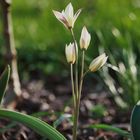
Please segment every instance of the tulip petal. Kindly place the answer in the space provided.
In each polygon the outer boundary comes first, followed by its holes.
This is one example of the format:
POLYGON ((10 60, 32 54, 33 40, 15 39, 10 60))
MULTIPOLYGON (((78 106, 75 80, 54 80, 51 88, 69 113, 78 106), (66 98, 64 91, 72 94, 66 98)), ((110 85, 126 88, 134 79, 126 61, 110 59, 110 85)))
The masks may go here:
POLYGON ((91 65, 105 57, 106 57, 105 53, 102 54, 97 57, 92 61, 91 65))
POLYGON ((106 56, 102 61, 102 63, 98 69, 100 69, 106 62, 108 58, 108 56, 106 56))
POLYGON ((74 14, 74 12, 73 7, 71 3, 69 3, 65 9, 65 13, 68 18, 72 19, 74 14))
POLYGON ((74 19, 74 23, 75 22, 82 10, 83 9, 79 9, 75 14, 74 17, 73 21, 74 19))
POLYGON ((63 10, 62 13, 57 11, 53 10, 53 12, 56 18, 67 27, 68 22, 67 21, 64 14, 63 15, 63 10))

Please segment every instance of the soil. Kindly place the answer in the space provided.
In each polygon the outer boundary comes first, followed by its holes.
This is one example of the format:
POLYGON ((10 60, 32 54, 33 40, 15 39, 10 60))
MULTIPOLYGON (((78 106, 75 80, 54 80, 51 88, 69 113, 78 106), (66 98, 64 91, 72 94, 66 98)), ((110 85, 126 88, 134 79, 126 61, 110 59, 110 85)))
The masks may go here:
MULTIPOLYGON (((119 108, 115 103, 112 96, 104 89, 102 85, 97 84, 96 80, 90 80, 90 85, 85 83, 84 86, 81 100, 80 113, 79 123, 78 136, 78 140, 127 140, 127 138, 121 136, 115 133, 109 131, 93 129, 89 128, 89 125, 102 123, 111 125, 116 126, 125 130, 130 130, 129 122, 130 116, 131 111, 125 111, 119 108)), ((37 116, 49 124, 53 125, 56 120, 63 114, 71 114, 73 109, 71 99, 71 87, 70 80, 66 78, 62 78, 55 76, 46 78, 47 83, 43 83, 44 80, 32 80, 29 82, 23 82, 22 92, 22 96, 20 100, 16 100, 16 106, 14 110, 24 113, 38 115, 34 113, 41 112, 47 112, 42 116, 37 116)), ((5 118, 0 118, 0 128, 3 128, 8 125, 13 125, 8 129, 7 129, 2 132, 0 130, 0 140, 48 140, 44 139, 33 131, 22 124, 8 120, 5 118)), ((66 119, 59 124, 56 129, 62 133, 68 140, 71 140, 72 136, 72 123, 70 120, 66 119)))

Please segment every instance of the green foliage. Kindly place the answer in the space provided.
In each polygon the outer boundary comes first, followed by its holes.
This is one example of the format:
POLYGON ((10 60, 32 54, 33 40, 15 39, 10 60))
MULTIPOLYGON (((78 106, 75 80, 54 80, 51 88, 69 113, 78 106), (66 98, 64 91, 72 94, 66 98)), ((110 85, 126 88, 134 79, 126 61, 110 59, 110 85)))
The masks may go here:
POLYGON ((29 115, 27 115, 13 111, 8 110, 4 109, 0 109, 0 117, 4 118, 8 118, 12 120, 17 121, 21 123, 22 123, 35 131, 42 136, 48 138, 52 140, 66 140, 66 138, 55 129, 51 126, 44 122, 39 119, 29 115))
MULTIPOLYGON (((29 115, 27 115, 13 111, 8 110, 4 109, 1 108, 0 111, 0 117, 3 118, 8 118, 15 121, 22 123, 27 126, 34 130, 35 131, 42 136, 48 138, 52 140, 66 140, 64 136, 51 126, 44 122, 39 119, 29 115)), ((2 100, 5 93, 6 88, 9 80, 10 71, 10 67, 8 65, 7 67, 3 73, 0 78, 0 104, 2 100)), ((3 132, 12 127, 17 123, 13 123, 4 128, 0 130, 0 132, 3 132)))
POLYGON ((6 126, 2 128, 0 128, 0 132, 1 134, 6 132, 7 130, 16 126, 18 124, 16 122, 12 122, 6 126))
POLYGON ((62 122, 66 120, 70 122, 71 122, 70 117, 71 119, 71 114, 62 114, 53 124, 54 128, 57 128, 62 122))
POLYGON ((106 130, 107 131, 111 131, 125 137, 130 138, 132 137, 131 134, 126 131, 121 129, 114 126, 103 124, 97 124, 95 125, 90 125, 89 128, 100 129, 106 130))
POLYGON ((140 33, 139 31, 135 31, 138 29, 138 22, 139 20, 137 19, 139 11, 138 9, 138 5, 136 5, 137 1, 127 1, 127 5, 125 1, 119 2, 121 1, 116 2, 108 3, 113 5, 111 10, 109 9, 108 15, 103 14, 104 9, 101 10, 103 11, 99 14, 102 15, 102 19, 100 15, 100 20, 107 18, 106 20, 104 20, 103 24, 108 21, 108 18, 112 17, 112 21, 110 21, 109 26, 104 26, 104 28, 97 29, 96 34, 99 41, 98 43, 100 47, 102 47, 107 52, 108 52, 110 62, 116 66, 121 67, 122 70, 124 66, 124 70, 120 73, 114 73, 112 74, 108 68, 104 68, 104 71, 100 73, 102 74, 104 78, 106 84, 110 90, 111 92, 115 97, 116 102, 121 106, 128 106, 133 107, 139 99, 140 97, 140 93, 139 95, 140 90, 139 85, 138 85, 140 81, 138 77, 139 77, 139 68, 140 63, 138 59, 138 57, 140 53, 139 48, 140 45, 137 40, 140 33), (118 14, 118 19, 116 18, 117 16, 118 14), (122 7, 124 6, 125 8, 122 7))
MULTIPOLYGON (((105 49, 110 55, 109 56, 110 63, 118 67, 118 71, 116 73, 112 71, 108 68, 107 67, 102 70, 104 71, 101 71, 101 75, 103 78, 105 83, 108 87, 108 88, 114 96, 116 102, 119 106, 124 107, 131 107, 131 108, 136 104, 140 97, 140 89, 139 85, 140 81, 139 76, 140 64, 138 60, 138 50, 137 53, 134 49, 134 47, 137 51, 138 48, 135 47, 133 43, 132 40, 131 34, 127 32, 124 37, 122 35, 122 34, 118 29, 114 29, 116 33, 117 32, 124 38, 122 38, 122 42, 121 42, 118 41, 118 37, 114 37, 114 44, 117 43, 120 47, 124 42, 126 48, 116 48, 117 51, 113 52, 113 49, 107 46, 109 45, 105 44, 110 42, 106 42, 105 35, 103 32, 99 31, 97 33, 98 37, 100 41, 100 45, 101 45, 103 50, 105 49)), ((113 35, 110 36, 113 37, 113 35)), ((101 48, 100 51, 102 51, 101 48)))
MULTIPOLYGON (((116 102, 119 106, 124 108, 128 107, 132 108, 137 102, 140 98, 140 89, 139 85, 140 81, 139 77, 140 63, 139 58, 138 60, 140 53, 140 44, 138 40, 138 36, 140 35, 140 31, 138 31, 138 24, 139 20, 138 17, 139 17, 138 13, 140 13, 139 6, 137 5, 139 1, 125 1, 125 0, 121 2, 120 1, 114 2, 116 1, 109 2, 108 9, 109 7, 109 12, 105 13, 103 13, 105 9, 102 7, 103 9, 99 12, 100 20, 101 20, 99 24, 103 24, 104 26, 97 27, 96 32, 97 41, 96 41, 99 47, 99 51, 100 53, 105 52, 108 54, 110 63, 118 67, 120 72, 116 72, 116 73, 112 71, 108 68, 104 68, 100 73, 103 78, 105 83, 112 94, 113 95, 116 102), (113 19, 109 21, 108 19, 113 19), (110 5, 112 5, 112 9, 111 7, 110 5)), ((100 4, 105 2, 98 1, 100 4)))
POLYGON ((8 65, 7 67, 2 74, 0 78, 0 104, 1 104, 3 97, 5 93, 6 89, 9 79, 10 72, 10 68, 8 65))
POLYGON ((116 127, 111 125, 103 124, 97 124, 93 125, 95 124, 89 126, 89 128, 98 129, 102 129, 107 131, 111 131, 118 134, 131 139, 134 140, 139 140, 140 138, 140 134, 139 132, 140 128, 140 124, 139 126, 140 122, 140 101, 138 101, 136 105, 135 105, 131 114, 131 118, 130 122, 131 128, 131 133, 116 127))
POLYGON ((107 115, 107 109, 105 108, 106 107, 100 104, 93 106, 93 108, 89 111, 91 112, 93 117, 95 118, 99 118, 107 115))
MULTIPOLYGON (((56 73, 60 73, 61 69, 62 68, 66 67, 65 62, 66 64, 64 53, 64 44, 69 43, 70 39, 70 34, 66 30, 55 18, 52 13, 52 9, 56 9, 60 10, 64 8, 70 1, 66 0, 62 2, 54 0, 40 0, 42 1, 34 0, 27 0, 21 1, 17 0, 13 0, 12 8, 12 12, 14 25, 14 30, 16 42, 16 46, 18 49, 19 57, 19 62, 23 62, 20 66, 20 71, 26 67, 26 70, 33 71, 40 71, 46 74, 56 73), (59 67, 58 70, 54 68, 59 67), (54 63, 57 61, 58 63, 54 63)), ((97 53, 98 48, 97 47, 99 43, 95 32, 99 30, 104 31, 106 45, 111 48, 117 50, 110 52, 117 57, 116 55, 118 48, 126 48, 126 46, 123 38, 126 31, 130 32, 132 38, 132 42, 134 42, 134 48, 138 47, 139 35, 140 37, 139 24, 139 18, 140 12, 139 7, 138 0, 129 1, 127 0, 95 0, 91 0, 88 2, 87 0, 77 1, 72 0, 71 2, 73 3, 75 11, 80 7, 84 9, 77 21, 75 25, 75 32, 77 32, 76 38, 79 38, 80 34, 83 24, 87 25, 88 28, 93 34, 91 46, 88 52, 88 55, 92 56, 97 53), (114 28, 118 28, 123 35, 118 40, 121 44, 116 43, 115 39, 111 36, 114 28)), ((2 38, 0 38, 0 47, 3 43, 2 38)), ((1 24, 1 16, 0 19, 0 27, 2 27, 1 24)), ((2 28, 0 28, 0 32, 2 33, 2 28)))
POLYGON ((140 138, 140 131, 139 133, 140 127, 140 100, 135 106, 132 112, 131 119, 131 128, 134 139, 135 140, 139 140, 140 138))

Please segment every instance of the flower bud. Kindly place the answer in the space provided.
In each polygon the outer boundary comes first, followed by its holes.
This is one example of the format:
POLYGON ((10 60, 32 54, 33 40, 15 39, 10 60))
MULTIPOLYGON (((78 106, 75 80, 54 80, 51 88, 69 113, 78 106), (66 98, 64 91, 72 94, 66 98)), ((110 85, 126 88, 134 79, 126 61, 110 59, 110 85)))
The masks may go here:
POLYGON ((87 28, 84 26, 81 33, 80 42, 80 48, 83 49, 87 50, 88 47, 90 43, 91 37, 88 31, 87 32, 87 28))
POLYGON ((103 54, 95 58, 91 63, 89 67, 89 70, 93 72, 94 72, 98 70, 106 63, 108 56, 107 57, 105 53, 103 53, 103 54))
POLYGON ((74 64, 76 60, 76 56, 74 43, 70 43, 69 45, 66 45, 65 50, 66 58, 68 63, 74 64))

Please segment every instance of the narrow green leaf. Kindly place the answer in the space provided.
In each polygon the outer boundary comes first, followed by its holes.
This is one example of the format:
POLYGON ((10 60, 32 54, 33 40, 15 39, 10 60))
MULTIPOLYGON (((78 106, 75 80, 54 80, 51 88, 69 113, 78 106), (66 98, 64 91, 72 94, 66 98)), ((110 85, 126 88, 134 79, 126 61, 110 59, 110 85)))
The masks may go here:
POLYGON ((104 129, 102 130, 111 131, 117 133, 120 135, 130 138, 132 137, 130 133, 126 131, 116 127, 104 124, 98 124, 94 125, 90 125, 89 128, 104 129))
POLYGON ((72 114, 64 114, 62 115, 53 123, 53 127, 56 128, 65 120, 66 120, 70 121, 71 115, 72 114))
POLYGON ((58 111, 53 112, 49 112, 42 111, 38 112, 31 114, 31 116, 33 116, 37 118, 41 117, 46 116, 56 115, 57 117, 61 115, 61 112, 56 112, 58 111))
POLYGON ((51 140, 66 140, 66 138, 60 133, 58 131, 48 124, 39 119, 29 115, 27 115, 13 111, 8 110, 4 109, 1 109, 0 112, 0 117, 4 118, 8 118, 15 121, 22 123, 35 131, 42 136, 47 138, 51 140))
POLYGON ((17 122, 13 122, 9 124, 3 128, 0 128, 0 133, 4 133, 9 129, 15 127, 17 124, 17 122))
MULTIPOLYGON (((48 117, 52 115, 58 115, 59 114, 60 116, 60 112, 52 112, 50 113, 42 111, 40 112, 39 112, 31 114, 31 116, 38 118, 45 116, 49 116, 48 117)), ((0 133, 4 133, 5 132, 9 130, 7 129, 12 129, 10 128, 14 127, 19 123, 15 122, 11 122, 11 123, 2 128, 0 128, 0 133)), ((45 139, 46 139, 46 138, 45 137, 45 139)))
POLYGON ((10 72, 10 67, 9 64, 2 74, 0 78, 0 105, 2 101, 2 100, 6 90, 7 85, 9 80, 10 72))
POLYGON ((131 122, 130 120, 131 128, 134 140, 140 140, 140 100, 135 106, 132 112, 131 117, 131 122))

